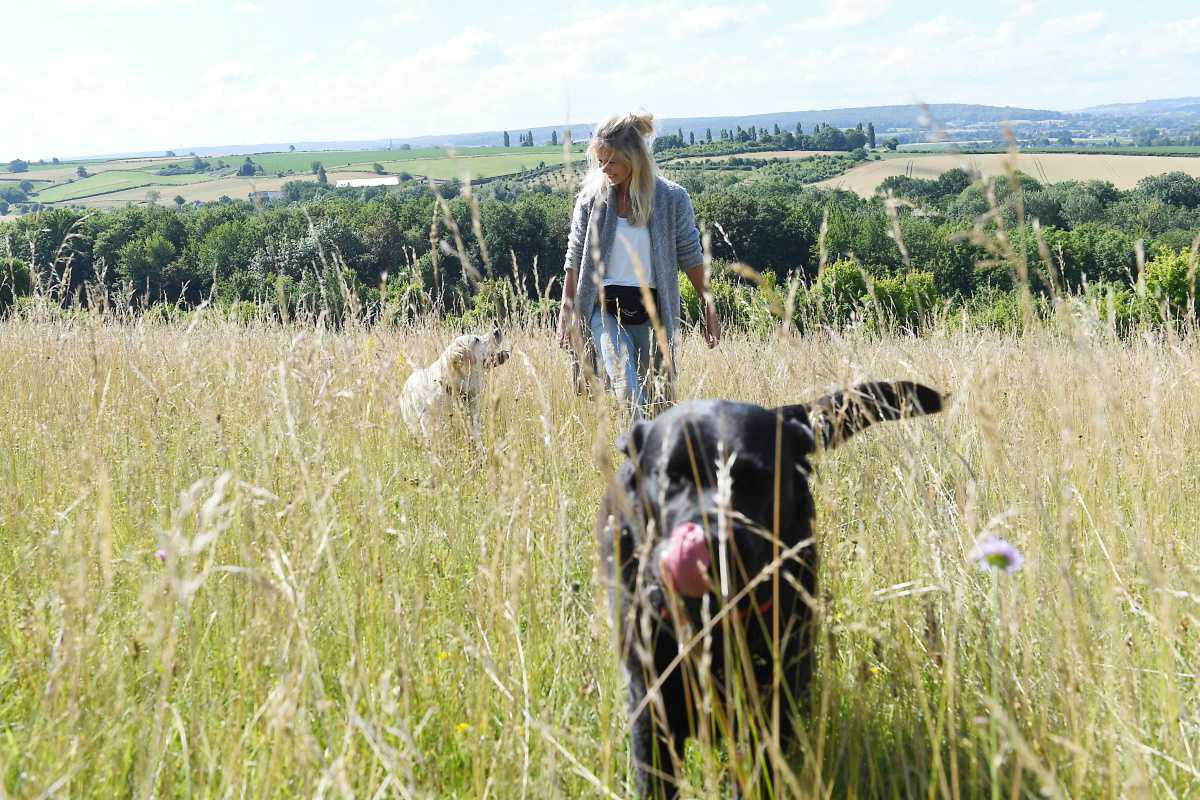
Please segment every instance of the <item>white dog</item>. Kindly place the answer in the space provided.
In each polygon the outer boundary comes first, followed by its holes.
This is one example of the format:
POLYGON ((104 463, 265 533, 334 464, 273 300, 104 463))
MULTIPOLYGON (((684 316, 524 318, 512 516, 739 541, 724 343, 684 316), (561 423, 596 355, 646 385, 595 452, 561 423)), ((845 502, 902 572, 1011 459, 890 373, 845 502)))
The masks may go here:
POLYGON ((496 328, 489 336, 466 335, 456 338, 433 364, 410 375, 403 388, 401 396, 401 414, 405 424, 416 437, 431 438, 456 406, 463 415, 472 438, 480 442, 482 430, 481 407, 484 370, 504 363, 510 357, 500 329, 496 328))

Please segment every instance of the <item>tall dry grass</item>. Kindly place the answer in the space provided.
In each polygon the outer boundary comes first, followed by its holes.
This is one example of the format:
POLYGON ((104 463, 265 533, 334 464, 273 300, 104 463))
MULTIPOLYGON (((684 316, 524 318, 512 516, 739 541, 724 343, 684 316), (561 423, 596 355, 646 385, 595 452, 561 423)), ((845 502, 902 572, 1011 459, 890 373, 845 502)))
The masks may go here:
MULTIPOLYGON (((452 334, 432 323, 396 329, 233 324, 203 310, 176 324, 117 321, 98 313, 44 313, 34 305, 0 325, 0 787, 9 796, 627 797, 631 792, 623 687, 601 592, 595 587, 591 524, 621 421, 615 410, 574 395, 567 363, 544 328, 509 331, 516 355, 490 379, 482 457, 456 431, 430 448, 404 433, 396 399, 412 364, 429 363, 452 334)), ((680 395, 789 403, 865 378, 916 378, 954 394, 954 405, 937 417, 882 426, 821 457, 814 481, 823 594, 819 663, 801 748, 787 759, 803 797, 1188 797, 1200 786, 1198 485, 1200 340, 1163 333, 1119 339, 1083 307, 1051 324, 1017 336, 943 329, 917 339, 852 331, 763 341, 731 336, 712 354, 695 333, 682 342, 680 395), (968 554, 981 534, 1000 534, 1024 552, 1025 568, 1011 576, 980 571, 968 554)), ((690 748, 683 795, 718 796, 729 776, 725 752, 690 748)))

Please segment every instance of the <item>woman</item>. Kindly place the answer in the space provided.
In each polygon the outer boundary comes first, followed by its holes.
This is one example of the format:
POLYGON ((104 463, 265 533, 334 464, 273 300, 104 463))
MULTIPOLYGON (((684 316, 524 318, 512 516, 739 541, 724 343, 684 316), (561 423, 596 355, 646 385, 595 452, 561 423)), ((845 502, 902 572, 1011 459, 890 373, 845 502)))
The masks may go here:
POLYGON ((705 277, 702 247, 691 201, 685 189, 657 175, 648 142, 654 128, 651 114, 627 114, 610 117, 598 126, 588 148, 589 167, 574 209, 566 257, 563 295, 557 333, 561 347, 571 348, 572 326, 577 319, 587 344, 584 352, 595 353, 616 396, 630 406, 635 416, 658 411, 670 398, 674 339, 678 330, 680 310, 679 270, 683 270, 695 288, 703 309, 705 338, 710 349, 720 341, 720 328, 705 277), (664 335, 660 341, 654 327, 656 317, 664 335))

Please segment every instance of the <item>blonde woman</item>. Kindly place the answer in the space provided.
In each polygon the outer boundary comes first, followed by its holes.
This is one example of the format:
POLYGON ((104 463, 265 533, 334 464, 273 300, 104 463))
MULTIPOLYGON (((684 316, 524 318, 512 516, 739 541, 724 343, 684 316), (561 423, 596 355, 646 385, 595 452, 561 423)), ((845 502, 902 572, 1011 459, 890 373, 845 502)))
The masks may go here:
POLYGON ((613 115, 598 126, 588 147, 589 168, 574 208, 566 258, 563 294, 557 334, 561 347, 570 348, 572 324, 578 323, 589 353, 594 353, 612 390, 637 416, 658 411, 670 398, 670 379, 673 373, 673 344, 679 325, 680 308, 679 271, 683 270, 695 288, 704 312, 704 334, 709 348, 717 346, 721 333, 704 272, 703 251, 690 197, 682 187, 659 176, 651 156, 652 114, 613 115), (657 314, 669 351, 662 352, 654 332, 652 312, 657 314), (652 308, 643 302, 648 294, 652 308))

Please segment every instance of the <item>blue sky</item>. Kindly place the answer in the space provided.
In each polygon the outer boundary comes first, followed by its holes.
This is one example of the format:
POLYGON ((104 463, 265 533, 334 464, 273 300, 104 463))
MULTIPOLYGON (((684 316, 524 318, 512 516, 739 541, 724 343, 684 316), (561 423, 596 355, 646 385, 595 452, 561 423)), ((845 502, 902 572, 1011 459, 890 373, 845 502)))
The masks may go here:
POLYGON ((0 158, 39 158, 224 144, 398 137, 591 121, 619 109, 646 108, 661 117, 732 114, 910 102, 970 102, 1073 109, 1095 104, 1200 94, 1200 4, 1178 1, 1105 3, 996 0, 988 4, 882 0, 720 3, 646 2, 428 2, 424 0, 40 0, 5 9, 7 75, 4 82, 5 124, 0 125, 0 158))

